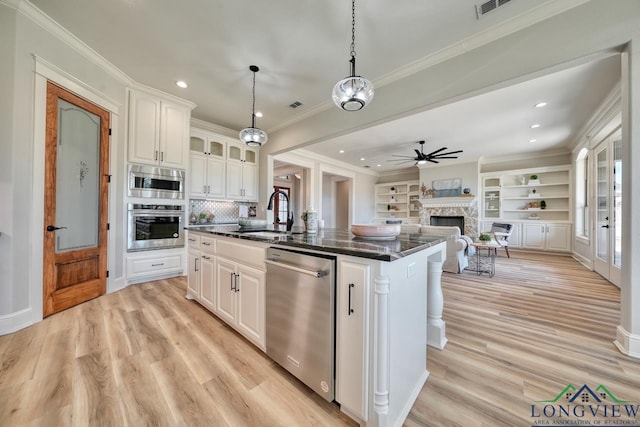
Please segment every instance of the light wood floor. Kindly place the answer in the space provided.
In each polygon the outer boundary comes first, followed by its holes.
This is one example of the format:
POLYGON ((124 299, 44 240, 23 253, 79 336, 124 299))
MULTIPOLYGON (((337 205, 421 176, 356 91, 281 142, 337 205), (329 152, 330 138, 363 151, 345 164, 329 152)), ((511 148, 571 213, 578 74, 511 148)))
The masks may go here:
MULTIPOLYGON (((52 425, 255 426, 355 425, 332 404, 328 404, 195 302, 184 300, 186 286, 183 278, 135 285, 60 313, 19 332, 0 337, 0 426, 52 425)), ((404 425, 411 426, 531 426, 530 406, 533 401, 553 398, 566 384, 604 384, 621 399, 640 401, 640 361, 622 356, 611 344, 619 321, 619 291, 568 257, 514 254, 511 259, 499 256, 495 278, 468 272, 458 275, 443 275, 448 342, 444 351, 428 348, 428 365, 431 375, 404 425)))

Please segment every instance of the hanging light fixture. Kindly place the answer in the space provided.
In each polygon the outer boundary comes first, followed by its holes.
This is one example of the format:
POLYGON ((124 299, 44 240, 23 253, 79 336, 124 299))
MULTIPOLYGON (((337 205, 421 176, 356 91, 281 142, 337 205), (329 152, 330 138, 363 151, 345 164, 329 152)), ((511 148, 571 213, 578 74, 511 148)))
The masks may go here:
POLYGON ((250 65, 249 69, 253 74, 253 89, 252 91, 253 99, 251 121, 251 126, 240 131, 239 136, 240 140, 249 146, 255 147, 259 147, 267 142, 268 138, 267 134, 263 130, 256 127, 255 122, 256 115, 255 110, 255 74, 259 71, 259 67, 255 65, 250 65))
POLYGON ((350 47, 350 76, 337 82, 333 89, 332 96, 334 103, 339 107, 346 111, 357 111, 365 107, 373 99, 374 93, 374 88, 372 83, 365 78, 356 75, 355 26, 355 0, 352 0, 352 39, 350 47))

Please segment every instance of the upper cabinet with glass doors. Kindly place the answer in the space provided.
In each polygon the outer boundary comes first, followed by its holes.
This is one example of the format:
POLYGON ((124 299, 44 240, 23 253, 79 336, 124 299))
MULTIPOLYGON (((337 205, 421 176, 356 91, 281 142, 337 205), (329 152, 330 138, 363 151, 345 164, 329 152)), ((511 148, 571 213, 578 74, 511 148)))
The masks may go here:
POLYGON ((223 139, 216 135, 203 132, 194 129, 191 131, 190 144, 189 148, 191 152, 224 159, 226 154, 226 144, 223 139))
POLYGON ((258 153, 257 149, 253 149, 248 147, 243 146, 239 143, 237 144, 228 144, 227 160, 232 161, 243 162, 251 164, 257 164, 258 158, 258 153))

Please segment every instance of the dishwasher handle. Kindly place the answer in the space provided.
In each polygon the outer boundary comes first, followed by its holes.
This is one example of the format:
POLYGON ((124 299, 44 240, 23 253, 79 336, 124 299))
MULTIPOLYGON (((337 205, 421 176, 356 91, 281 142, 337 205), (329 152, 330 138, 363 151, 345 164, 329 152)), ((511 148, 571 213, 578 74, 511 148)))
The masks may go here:
POLYGON ((325 276, 327 273, 321 270, 310 270, 304 267, 294 264, 284 262, 280 261, 275 261, 270 259, 266 259, 264 263, 276 266, 293 271, 312 276, 312 277, 319 278, 325 276))

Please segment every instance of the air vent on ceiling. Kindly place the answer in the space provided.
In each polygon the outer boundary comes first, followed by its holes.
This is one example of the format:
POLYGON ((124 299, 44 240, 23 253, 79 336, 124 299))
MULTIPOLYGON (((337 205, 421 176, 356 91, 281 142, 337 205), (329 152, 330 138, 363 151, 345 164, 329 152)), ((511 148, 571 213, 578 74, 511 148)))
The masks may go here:
POLYGON ((477 18, 479 19, 485 14, 493 11, 499 7, 504 5, 510 2, 510 0, 490 0, 483 3, 476 5, 476 10, 477 18))
POLYGON ((293 108, 294 109, 299 107, 303 105, 301 102, 297 101, 294 102, 290 104, 289 103, 289 107, 293 108))

